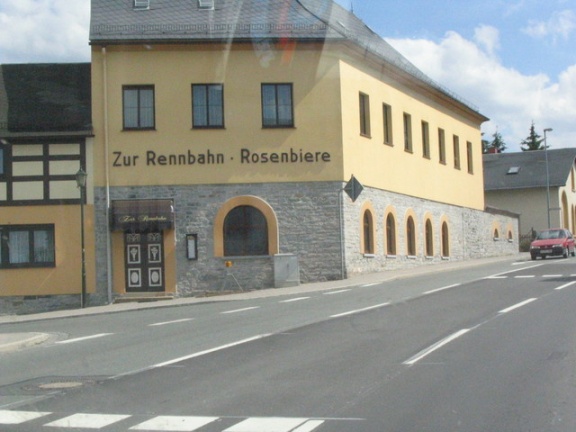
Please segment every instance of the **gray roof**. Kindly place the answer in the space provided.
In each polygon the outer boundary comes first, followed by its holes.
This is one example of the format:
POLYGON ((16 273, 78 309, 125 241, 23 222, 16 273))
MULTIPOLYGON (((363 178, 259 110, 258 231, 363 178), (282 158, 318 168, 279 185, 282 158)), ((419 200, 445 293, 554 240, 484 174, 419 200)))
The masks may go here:
POLYGON ((7 136, 17 134, 77 132, 91 134, 91 67, 89 63, 74 63, 72 64, 8 64, 0 65, 0 135, 7 136))
POLYGON ((486 120, 474 106, 429 78, 353 14, 331 0, 214 0, 214 10, 202 10, 199 6, 199 0, 150 0, 150 8, 143 10, 134 9, 135 0, 91 0, 90 44, 137 43, 181 43, 204 42, 247 42, 290 39, 305 42, 350 42, 392 67, 407 73, 428 87, 440 92, 486 120))
POLYGON ((568 181, 571 170, 576 158, 576 148, 564 148, 562 149, 555 149, 519 152, 515 153, 507 153, 487 154, 483 155, 484 175, 484 185, 485 191, 489 191, 546 187, 546 156, 548 160, 549 184, 552 188, 565 186, 568 181))

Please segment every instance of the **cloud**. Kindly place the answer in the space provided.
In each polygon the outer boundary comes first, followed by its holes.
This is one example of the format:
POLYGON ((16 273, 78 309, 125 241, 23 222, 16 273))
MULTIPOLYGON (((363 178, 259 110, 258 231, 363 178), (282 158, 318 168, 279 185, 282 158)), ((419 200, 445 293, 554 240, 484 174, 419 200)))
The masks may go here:
POLYGON ((523 32, 535 38, 541 38, 552 37, 555 43, 559 37, 565 40, 568 40, 571 34, 576 28, 576 14, 571 10, 564 10, 559 12, 555 12, 547 21, 530 20, 528 27, 523 28, 523 32))
POLYGON ((476 28, 474 32, 474 38, 477 43, 485 49, 488 54, 493 55, 500 48, 499 35, 499 31, 494 27, 486 25, 481 26, 476 28))
POLYGON ((90 2, 86 0, 11 0, 0 3, 0 63, 90 61, 90 50, 88 44, 88 32, 90 16, 90 2))
POLYGON ((576 143, 568 131, 573 129, 573 120, 576 116, 576 65, 565 70, 554 83, 546 74, 525 75, 512 68, 505 67, 494 54, 498 44, 497 32, 486 26, 477 29, 474 41, 468 40, 455 32, 449 32, 437 43, 428 40, 416 39, 386 39, 421 70, 434 80, 479 108, 480 112, 492 120, 482 125, 486 136, 491 136, 496 129, 501 133, 509 151, 519 151, 521 141, 528 136, 531 123, 534 122, 537 129, 551 127, 555 129, 554 137, 549 144, 553 147, 575 147, 576 143))

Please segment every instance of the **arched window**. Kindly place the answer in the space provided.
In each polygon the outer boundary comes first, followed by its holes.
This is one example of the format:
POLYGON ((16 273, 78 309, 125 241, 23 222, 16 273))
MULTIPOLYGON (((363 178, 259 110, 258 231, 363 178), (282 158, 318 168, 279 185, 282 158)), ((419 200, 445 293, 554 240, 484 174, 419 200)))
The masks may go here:
POLYGON ((396 255, 396 225, 394 215, 390 213, 386 219, 386 254, 391 255, 396 255))
POLYGON ((372 213, 368 210, 365 210, 363 218, 363 227, 364 245, 364 249, 363 253, 368 254, 373 254, 375 249, 374 248, 373 223, 372 213))
POLYGON ((224 256, 235 256, 268 255, 268 228, 266 219, 260 210, 252 206, 246 205, 234 207, 226 216, 223 223, 224 252, 224 256))
POLYGON ((416 256, 416 238, 415 225, 412 216, 409 216, 407 222, 406 227, 407 249, 407 255, 412 256, 416 256))
POLYGON ((493 236, 494 240, 498 240, 500 237, 499 231, 496 227, 496 229, 494 229, 494 233, 493 236))
POLYGON ((445 221, 442 225, 442 256, 445 257, 449 257, 450 255, 449 240, 449 233, 448 226, 446 222, 445 221))
POLYGON ((433 232, 431 220, 427 219, 425 225, 425 230, 426 252, 426 256, 430 257, 434 255, 433 238, 433 232))

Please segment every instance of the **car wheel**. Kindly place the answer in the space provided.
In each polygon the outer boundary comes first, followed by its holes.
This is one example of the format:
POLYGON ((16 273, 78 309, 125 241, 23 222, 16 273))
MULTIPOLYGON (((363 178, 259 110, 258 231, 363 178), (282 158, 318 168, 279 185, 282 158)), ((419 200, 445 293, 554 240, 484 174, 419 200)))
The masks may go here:
POLYGON ((568 258, 568 250, 566 247, 563 251, 563 255, 562 253, 563 258, 568 258))

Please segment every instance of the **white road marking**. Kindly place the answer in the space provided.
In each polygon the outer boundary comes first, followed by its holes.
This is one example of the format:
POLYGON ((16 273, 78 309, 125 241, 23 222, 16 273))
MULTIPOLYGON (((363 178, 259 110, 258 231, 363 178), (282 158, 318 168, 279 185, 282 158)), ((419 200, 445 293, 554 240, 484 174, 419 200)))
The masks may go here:
POLYGON ((301 426, 294 430, 293 432, 310 432, 314 430, 320 426, 324 423, 324 420, 309 420, 301 426))
POLYGON ((537 264, 527 267, 525 267, 516 269, 501 273, 486 277, 485 279, 495 279, 502 278, 502 276, 512 273, 534 268, 542 266, 544 264, 537 264))
POLYGON ((78 413, 46 424, 45 426, 49 427, 72 428, 79 428, 100 429, 130 417, 130 415, 111 415, 78 413))
POLYGON ((372 283, 366 284, 359 286, 362 288, 364 288, 378 285, 382 283, 383 282, 376 282, 372 283))
POLYGON ((194 319, 192 318, 187 318, 183 319, 175 320, 171 321, 161 322, 150 324, 147 326, 162 326, 166 325, 179 323, 191 321, 194 319))
POLYGON ((424 292, 424 295, 427 295, 439 292, 453 288, 461 285, 462 284, 459 283, 455 284, 439 288, 424 292))
POLYGON ((179 431, 190 432, 195 431, 200 428, 219 419, 219 417, 182 416, 159 416, 145 422, 130 428, 130 430, 162 431, 166 431, 181 432, 179 431))
POLYGON ((55 343, 60 344, 67 344, 72 343, 89 340, 103 337, 111 335, 113 335, 113 333, 100 333, 102 334, 97 334, 88 336, 71 339, 66 340, 62 341, 58 341, 55 343))
POLYGON ((49 415, 52 412, 36 412, 20 411, 0 410, 0 424, 19 424, 49 415))
POLYGON ((325 292, 324 291, 323 295, 331 295, 343 293, 351 291, 351 289, 341 289, 341 290, 325 292))
POLYGON ((546 278, 559 278, 564 276, 561 274, 546 274, 548 275, 544 275, 541 277, 546 278))
POLYGON ((489 276, 487 277, 483 278, 485 279, 506 279, 509 277, 505 276, 489 276))
POLYGON ((309 419, 303 418, 279 418, 249 418, 231 427, 224 430, 223 432, 255 432, 259 431, 274 432, 288 432, 292 431, 297 427, 301 425, 309 419))
POLYGON ((471 330, 469 329, 463 329, 447 337, 427 348, 421 351, 417 354, 411 358, 402 363, 405 365, 413 365, 427 356, 431 354, 447 344, 451 342, 465 334, 471 330))
POLYGON ((384 303, 364 308, 355 310, 348 311, 346 312, 333 315, 330 316, 330 318, 336 318, 355 314, 371 310, 376 309, 387 306, 391 303, 386 302, 388 303, 384 303))
POLYGON ((220 312, 222 314, 232 314, 247 311, 261 308, 259 306, 255 306, 253 307, 249 307, 238 309, 228 311, 220 312))
POLYGON ((573 281, 563 285, 556 288, 554 289, 557 290, 561 290, 570 286, 576 284, 576 281, 573 281))
POLYGON ((285 300, 279 301, 279 303, 288 303, 300 301, 309 299, 312 297, 299 297, 297 298, 293 298, 285 300))
POLYGON ((504 314, 512 311, 519 308, 524 306, 538 299, 536 298, 532 298, 528 299, 515 305, 511 306, 500 311, 499 312, 500 314, 504 314))
POLYGON ((272 334, 264 334, 241 340, 202 351, 178 358, 157 364, 150 368, 158 368, 174 364, 179 362, 198 357, 240 345, 261 339, 266 338, 272 334))
POLYGON ((517 275, 513 277, 516 279, 524 279, 535 278, 535 275, 517 275))

